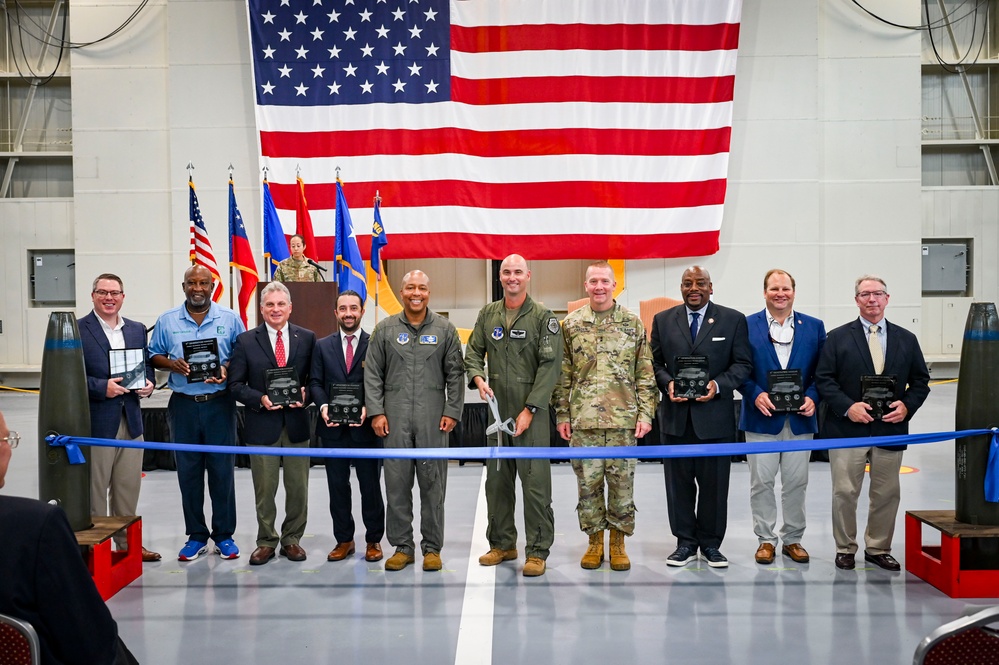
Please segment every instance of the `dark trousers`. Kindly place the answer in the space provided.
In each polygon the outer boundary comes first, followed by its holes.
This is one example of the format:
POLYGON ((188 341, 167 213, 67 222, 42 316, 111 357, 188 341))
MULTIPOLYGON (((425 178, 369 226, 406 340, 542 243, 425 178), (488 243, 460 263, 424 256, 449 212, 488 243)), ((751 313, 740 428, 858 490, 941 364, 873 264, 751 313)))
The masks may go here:
MULTIPOLYGON (((177 451, 176 455, 178 479, 181 493, 186 532, 191 540, 207 542, 210 538, 217 543, 232 537, 236 524, 236 513, 234 493, 234 455, 184 452, 177 451), (204 512, 204 489, 206 472, 212 505, 212 529, 208 530, 204 512)), ((235 404, 230 395, 221 396, 207 402, 198 403, 175 395, 170 398, 168 413, 172 441, 178 443, 235 446, 236 416, 235 404)))
MULTIPOLYGON (((729 456, 715 457, 664 458, 664 469, 669 519, 672 533, 677 539, 677 546, 696 548, 714 547, 719 548, 724 537, 727 523, 727 505, 731 462, 729 456)), ((694 432, 689 416, 683 436, 665 435, 666 445, 685 444, 714 443, 724 442, 724 439, 699 439, 694 432)))
POLYGON ((378 543, 382 540, 385 530, 385 508, 380 484, 381 460, 373 459, 325 458, 326 470, 334 537, 337 543, 354 541, 355 525, 352 513, 352 494, 350 484, 350 469, 353 464, 357 478, 361 497, 361 515, 366 530, 365 535, 365 543, 378 543))

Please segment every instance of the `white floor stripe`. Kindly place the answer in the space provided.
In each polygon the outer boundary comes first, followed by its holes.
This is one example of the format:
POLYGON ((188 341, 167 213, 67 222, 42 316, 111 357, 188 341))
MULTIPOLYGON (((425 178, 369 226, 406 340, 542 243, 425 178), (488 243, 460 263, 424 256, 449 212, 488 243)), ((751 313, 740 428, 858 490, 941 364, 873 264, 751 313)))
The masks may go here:
POLYGON ((483 466, 481 484, 478 496, 469 559, 455 658, 455 665, 491 665, 492 658, 495 576, 495 567, 478 565, 478 557, 490 548, 485 536, 488 516, 485 495, 485 485, 486 471, 483 466))

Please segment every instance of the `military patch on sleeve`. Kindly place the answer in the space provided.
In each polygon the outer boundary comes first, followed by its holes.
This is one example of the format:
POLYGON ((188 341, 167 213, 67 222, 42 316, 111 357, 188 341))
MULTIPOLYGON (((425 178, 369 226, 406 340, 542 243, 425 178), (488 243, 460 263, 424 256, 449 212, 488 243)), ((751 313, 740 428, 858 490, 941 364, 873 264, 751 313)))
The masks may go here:
POLYGON ((558 320, 554 317, 550 317, 547 324, 547 329, 553 334, 557 334, 559 331, 559 325, 558 320))

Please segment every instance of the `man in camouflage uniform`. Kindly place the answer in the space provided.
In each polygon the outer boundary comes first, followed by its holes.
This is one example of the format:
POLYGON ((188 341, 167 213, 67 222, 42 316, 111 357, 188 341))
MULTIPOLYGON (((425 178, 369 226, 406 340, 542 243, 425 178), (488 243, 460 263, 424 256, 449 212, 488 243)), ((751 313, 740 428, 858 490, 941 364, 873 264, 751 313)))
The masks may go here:
POLYGON ((321 278, 318 268, 309 263, 304 253, 306 246, 303 236, 297 234, 292 236, 289 245, 292 255, 279 263, 273 275, 273 280, 281 282, 320 282, 321 278))
MULTIPOLYGON (((371 335, 365 362, 365 405, 375 434, 384 439, 384 448, 446 448, 449 434, 461 419, 464 399, 463 370, 461 343, 454 325, 428 308, 430 296, 429 279, 422 271, 414 270, 404 275, 401 293, 403 311, 378 323, 371 335)), ((386 493, 386 536, 397 551, 385 563, 385 570, 401 570, 416 560, 413 530, 413 485, 415 476, 420 489, 423 570, 438 571, 442 568, 440 553, 443 544, 444 508, 447 473, 447 459, 386 459, 383 464, 386 493)))
MULTIPOLYGON (((499 269, 505 298, 485 306, 479 313, 466 349, 465 367, 470 387, 478 389, 481 398, 496 397, 501 420, 515 418, 515 436, 499 443, 528 447, 550 446, 548 405, 560 371, 562 352, 561 330, 554 313, 532 300, 527 292, 531 274, 523 257, 513 254, 504 259, 499 269), (489 364, 487 381, 485 361, 489 364)), ((554 538, 554 519, 551 504, 550 459, 504 459, 487 465, 486 494, 488 513, 487 538, 491 549, 478 559, 481 565, 491 566, 517 558, 517 534, 514 515, 516 500, 515 478, 519 475, 524 497, 524 519, 526 538, 524 576, 532 577, 544 574, 548 555, 554 538)))
MULTIPOLYGON (((563 324, 564 345, 561 378, 555 392, 556 416, 559 434, 573 446, 632 446, 649 432, 658 399, 651 357, 643 325, 640 318, 615 302, 613 296, 616 283, 612 268, 604 261, 587 267, 585 285, 589 303, 568 316, 563 324)), ((633 534, 635 526, 635 507, 633 497, 635 459, 587 459, 572 461, 578 480, 579 500, 577 511, 581 530, 589 535, 589 546, 580 563, 584 569, 597 569, 604 559, 604 531, 610 527, 610 563, 612 570, 629 570, 630 562, 625 550, 624 536, 633 534), (604 490, 605 479, 607 487, 606 504, 604 490)))

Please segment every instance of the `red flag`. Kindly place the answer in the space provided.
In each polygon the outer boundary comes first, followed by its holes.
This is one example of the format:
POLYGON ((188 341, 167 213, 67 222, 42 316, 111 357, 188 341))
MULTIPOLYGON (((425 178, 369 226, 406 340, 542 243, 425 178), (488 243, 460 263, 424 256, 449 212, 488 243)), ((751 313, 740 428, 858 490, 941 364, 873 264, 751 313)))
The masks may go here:
POLYGON ((318 261, 319 259, 318 248, 305 195, 305 187, 304 182, 299 176, 297 179, 298 190, 296 217, 296 234, 300 235, 304 238, 305 246, 305 257, 318 261))

